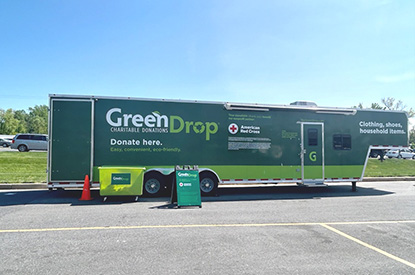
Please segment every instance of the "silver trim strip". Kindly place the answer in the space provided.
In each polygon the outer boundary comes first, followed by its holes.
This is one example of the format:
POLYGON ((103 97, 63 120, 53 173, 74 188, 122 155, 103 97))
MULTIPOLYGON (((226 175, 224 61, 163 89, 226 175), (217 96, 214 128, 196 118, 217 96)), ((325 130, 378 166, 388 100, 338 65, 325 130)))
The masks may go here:
POLYGON ((96 101, 101 99, 114 100, 129 100, 150 101, 163 102, 184 103, 195 103, 216 104, 225 104, 221 102, 209 101, 190 100, 174 99, 162 99, 150 98, 128 97, 124 97, 104 96, 82 95, 75 95, 53 94, 49 94, 49 97, 57 98, 62 100, 69 99, 94 100, 96 101))
POLYGON ((90 182, 93 182, 93 176, 94 158, 94 142, 95 122, 94 124, 95 118, 95 101, 93 100, 91 100, 91 141, 90 146, 91 144, 90 167, 90 179, 89 177, 90 182))
POLYGON ((357 109, 348 108, 326 107, 305 106, 287 105, 280 105, 258 104, 231 103, 228 102, 224 104, 226 110, 250 110, 267 111, 275 109, 287 109, 294 110, 311 111, 319 113, 341 114, 346 115, 354 115, 357 113, 357 109))

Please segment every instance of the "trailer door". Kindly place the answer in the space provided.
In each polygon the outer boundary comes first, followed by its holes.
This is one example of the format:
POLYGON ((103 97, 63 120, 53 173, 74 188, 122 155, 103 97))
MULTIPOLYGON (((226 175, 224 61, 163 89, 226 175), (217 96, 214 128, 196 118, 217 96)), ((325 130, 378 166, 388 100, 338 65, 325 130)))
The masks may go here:
POLYGON ((324 123, 306 122, 301 122, 301 136, 302 134, 301 151, 302 179, 303 183, 306 182, 324 182, 324 123))
POLYGON ((92 159, 93 137, 93 101, 89 100, 73 99, 51 99, 50 122, 49 138, 50 142, 49 149, 49 181, 71 182, 83 181, 87 174, 92 179, 92 159))

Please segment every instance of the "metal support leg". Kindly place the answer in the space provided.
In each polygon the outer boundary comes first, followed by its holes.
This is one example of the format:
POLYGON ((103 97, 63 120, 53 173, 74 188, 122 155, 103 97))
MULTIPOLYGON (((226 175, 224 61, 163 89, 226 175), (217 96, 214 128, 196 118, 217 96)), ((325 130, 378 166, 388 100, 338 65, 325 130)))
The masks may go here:
POLYGON ((352 182, 352 192, 356 192, 356 182, 352 182))

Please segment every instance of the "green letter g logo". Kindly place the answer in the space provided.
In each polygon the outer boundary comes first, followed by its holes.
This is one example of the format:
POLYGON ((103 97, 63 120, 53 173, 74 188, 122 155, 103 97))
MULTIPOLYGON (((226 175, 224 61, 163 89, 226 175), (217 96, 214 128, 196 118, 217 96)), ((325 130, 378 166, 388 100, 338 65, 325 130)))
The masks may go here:
POLYGON ((312 162, 315 162, 317 159, 317 155, 316 151, 312 151, 311 153, 310 151, 309 158, 312 162))

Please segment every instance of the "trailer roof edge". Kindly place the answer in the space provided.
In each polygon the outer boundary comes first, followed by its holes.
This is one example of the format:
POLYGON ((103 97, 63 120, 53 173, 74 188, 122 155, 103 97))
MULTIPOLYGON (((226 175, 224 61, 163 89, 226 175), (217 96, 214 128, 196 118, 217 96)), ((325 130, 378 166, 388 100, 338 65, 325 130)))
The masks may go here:
POLYGON ((188 103, 222 104, 223 104, 226 109, 231 110, 240 110, 263 111, 267 111, 275 109, 307 110, 312 111, 319 113, 326 113, 337 114, 354 115, 358 111, 374 111, 383 112, 404 113, 408 116, 407 112, 403 111, 393 110, 367 109, 348 108, 334 107, 312 106, 281 105, 275 104, 244 103, 214 101, 191 100, 175 99, 146 98, 132 97, 95 96, 91 95, 82 95, 60 94, 49 94, 49 98, 57 98, 80 99, 97 99, 95 100, 103 99, 126 100, 158 101, 163 102, 188 103))

